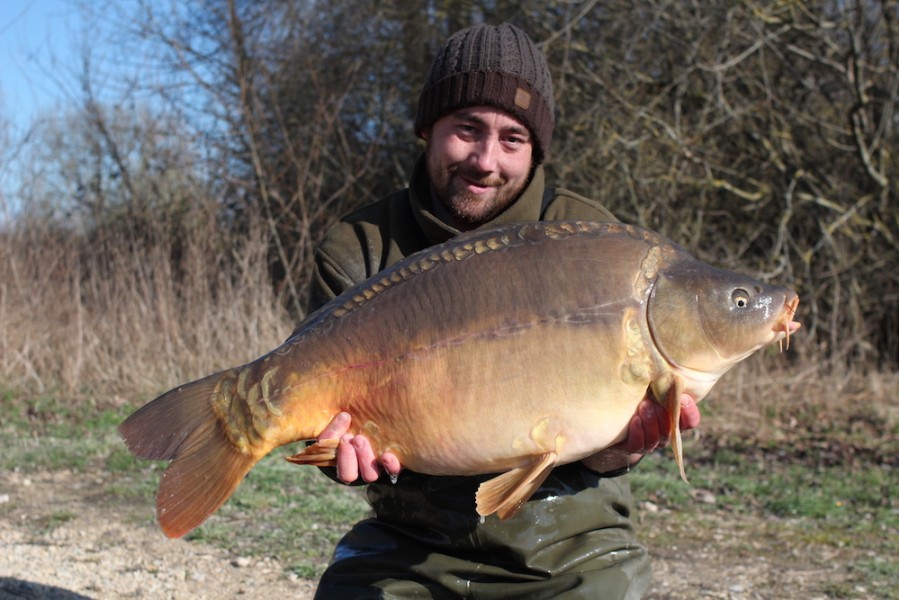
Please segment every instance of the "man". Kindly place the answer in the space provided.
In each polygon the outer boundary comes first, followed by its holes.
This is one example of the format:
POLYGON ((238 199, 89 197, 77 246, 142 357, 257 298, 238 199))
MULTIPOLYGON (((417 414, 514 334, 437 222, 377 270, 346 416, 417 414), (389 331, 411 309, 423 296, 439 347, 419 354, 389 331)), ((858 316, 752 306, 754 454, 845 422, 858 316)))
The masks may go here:
MULTIPOLYGON (((406 471, 396 477, 402 467, 391 453, 376 458, 366 437, 346 435, 351 419, 346 413, 336 417, 319 438, 339 439, 336 478, 348 483, 360 479, 370 483, 367 494, 375 516, 356 525, 338 544, 331 563, 320 582, 317 599, 361 598, 639 598, 649 584, 649 562, 645 549, 637 542, 629 519, 633 503, 626 477, 618 477, 646 453, 667 441, 667 414, 657 403, 645 398, 631 422, 627 439, 617 446, 582 461, 557 468, 515 517, 503 522, 492 516, 481 521, 474 509, 475 490, 484 477, 434 477, 406 471)), ((545 187, 542 166, 554 126, 552 86, 546 59, 524 32, 510 24, 495 26, 478 25, 454 34, 436 56, 420 98, 414 131, 427 142, 425 153, 414 167, 409 187, 349 215, 331 229, 317 251, 309 307, 312 311, 343 291, 417 251, 471 229, 511 222, 565 219, 615 220, 612 214, 597 203, 566 190, 545 187)), ((699 424, 699 413, 691 398, 684 396, 681 425, 686 430, 699 424)))

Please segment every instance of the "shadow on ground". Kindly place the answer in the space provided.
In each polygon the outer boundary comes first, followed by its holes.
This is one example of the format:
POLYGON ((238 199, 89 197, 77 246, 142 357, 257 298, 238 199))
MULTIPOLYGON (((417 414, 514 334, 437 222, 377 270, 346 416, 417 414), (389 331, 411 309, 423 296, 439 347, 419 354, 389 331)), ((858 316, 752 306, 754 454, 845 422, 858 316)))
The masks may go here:
POLYGON ((0 600, 91 600, 90 597, 53 586, 30 582, 15 578, 0 577, 0 600))

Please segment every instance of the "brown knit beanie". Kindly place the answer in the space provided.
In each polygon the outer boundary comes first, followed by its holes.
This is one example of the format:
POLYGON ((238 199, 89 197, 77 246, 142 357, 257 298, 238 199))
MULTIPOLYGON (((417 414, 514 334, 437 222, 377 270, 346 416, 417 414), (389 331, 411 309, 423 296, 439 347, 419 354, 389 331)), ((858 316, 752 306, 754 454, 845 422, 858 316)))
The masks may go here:
POLYGON ((525 124, 533 136, 535 165, 543 161, 549 146, 554 125, 554 102, 551 78, 545 56, 522 30, 506 22, 500 26, 476 25, 458 32, 451 36, 437 54, 421 94, 414 128, 418 136, 441 117, 453 111, 467 106, 488 105, 507 111, 525 124))

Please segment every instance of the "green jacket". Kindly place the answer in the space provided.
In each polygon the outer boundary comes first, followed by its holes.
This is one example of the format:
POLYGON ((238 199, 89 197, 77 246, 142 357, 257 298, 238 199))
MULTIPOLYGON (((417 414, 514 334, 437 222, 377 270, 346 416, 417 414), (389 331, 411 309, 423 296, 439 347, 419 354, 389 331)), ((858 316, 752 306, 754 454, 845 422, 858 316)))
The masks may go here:
MULTIPOLYGON (((493 475, 473 477, 438 477, 403 471, 395 485, 384 479, 369 485, 366 492, 376 517, 358 524, 337 546, 331 565, 321 580, 317 598, 366 597, 375 588, 388 597, 445 597, 554 597, 562 593, 585 598, 638 598, 649 582, 648 557, 636 540, 629 518, 632 502, 627 477, 603 478, 577 462, 554 469, 547 480, 515 517, 503 522, 494 517, 481 520, 475 512, 474 497, 478 484, 493 475)), ((414 168, 410 186, 346 216, 330 230, 316 251, 308 308, 313 311, 340 293, 415 252, 445 241, 460 233, 437 219, 423 157, 414 168)), ((537 167, 526 190, 516 202, 484 227, 522 221, 579 219, 605 221, 617 219, 598 203, 563 189, 545 188, 543 167, 537 167)))
MULTIPOLYGON (((394 193, 345 217, 331 229, 316 251, 308 308, 310 312, 350 287, 370 277, 415 252, 446 241, 460 232, 445 224, 435 216, 431 191, 422 156, 414 168, 410 187, 394 193)), ((482 227, 518 222, 574 219, 604 221, 617 221, 615 217, 598 203, 564 189, 545 188, 544 168, 538 166, 526 190, 513 205, 482 227)))

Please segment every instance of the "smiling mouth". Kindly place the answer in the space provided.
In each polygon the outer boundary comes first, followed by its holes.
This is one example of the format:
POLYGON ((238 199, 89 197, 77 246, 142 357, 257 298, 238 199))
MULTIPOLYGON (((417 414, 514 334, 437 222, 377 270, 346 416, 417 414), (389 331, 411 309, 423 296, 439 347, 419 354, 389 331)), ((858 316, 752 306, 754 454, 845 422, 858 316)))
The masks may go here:
POLYGON ((499 187, 506 183, 505 179, 498 177, 489 177, 485 178, 458 170, 453 174, 468 186, 482 189, 495 188, 499 187))
POLYGON ((496 188, 500 186, 503 182, 494 180, 484 181, 475 180, 463 177, 463 181, 470 187, 485 190, 492 188, 496 188))

